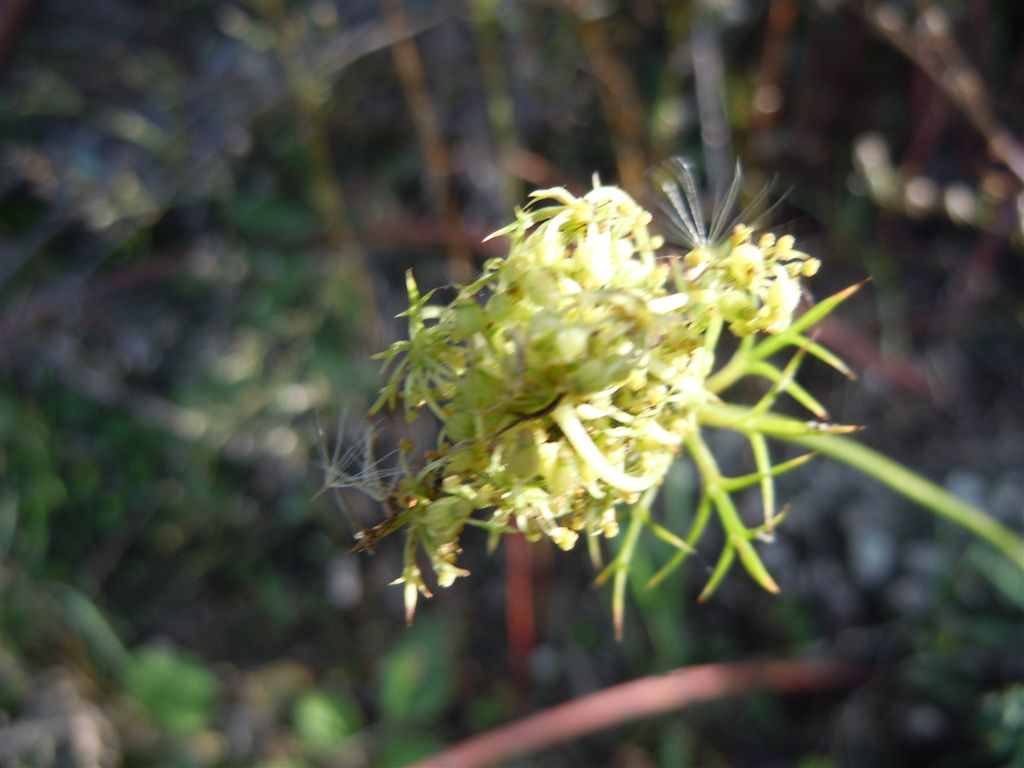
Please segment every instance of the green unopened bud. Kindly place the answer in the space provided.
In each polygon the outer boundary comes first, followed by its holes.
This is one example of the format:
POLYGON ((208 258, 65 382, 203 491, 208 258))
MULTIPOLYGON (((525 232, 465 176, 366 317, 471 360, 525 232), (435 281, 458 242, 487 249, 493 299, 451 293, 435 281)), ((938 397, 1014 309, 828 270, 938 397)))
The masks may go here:
POLYGON ((700 267, 708 264, 712 262, 714 258, 714 254, 709 249, 701 247, 692 250, 687 253, 684 258, 686 265, 690 267, 700 267))
POLYGON ((541 467, 541 458, 538 448, 537 437, 533 429, 525 428, 516 431, 512 439, 511 449, 508 454, 507 465, 510 471, 518 478, 522 480, 529 480, 537 475, 541 467))
POLYGON ((483 331, 486 325, 486 320, 483 309, 476 301, 462 301, 455 304, 454 311, 457 340, 465 340, 477 333, 483 331))
POLYGON ((559 330, 555 337, 555 350, 559 361, 566 364, 575 362, 582 358, 587 350, 590 333, 586 328, 576 326, 559 330))
POLYGON ((472 505, 466 500, 458 497, 446 496, 431 503, 427 506, 424 518, 425 524, 435 536, 442 540, 448 540, 461 531, 466 519, 472 512, 472 505))
POLYGON ((570 448, 562 444, 555 444, 557 453, 553 461, 544 475, 548 489, 552 495, 559 496, 567 493, 575 487, 579 473, 575 456, 570 448))
POLYGON ((742 287, 749 287, 755 278, 764 269, 764 255, 760 248, 749 243, 742 243, 733 248, 728 259, 729 271, 736 284, 742 287))
POLYGON ((746 292, 734 289, 724 292, 719 300, 719 308, 725 318, 730 321, 735 321, 741 319, 751 308, 751 301, 749 296, 746 292))
POLYGON ((545 273, 539 270, 532 270, 525 273, 522 277, 520 283, 525 293, 530 299, 539 304, 544 304, 551 295, 557 288, 545 273))
POLYGON ((617 356, 607 358, 591 360, 583 364, 570 379, 570 385, 573 391, 580 394, 596 392, 603 390, 614 384, 622 383, 629 375, 631 365, 625 358, 617 356))
POLYGON ((794 248, 795 240, 793 236, 786 234, 778 238, 775 244, 775 253, 777 257, 782 257, 794 248))

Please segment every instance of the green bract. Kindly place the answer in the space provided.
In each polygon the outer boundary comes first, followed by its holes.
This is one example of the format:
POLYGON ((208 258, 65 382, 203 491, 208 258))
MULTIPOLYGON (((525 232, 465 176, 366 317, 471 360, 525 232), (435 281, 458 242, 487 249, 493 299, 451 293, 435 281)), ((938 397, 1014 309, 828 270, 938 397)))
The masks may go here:
MULTIPOLYGON (((754 333, 764 332, 820 355, 831 355, 796 332, 787 337, 801 293, 800 279, 816 272, 819 262, 793 249, 793 238, 762 235, 755 243, 750 228, 738 224, 724 242, 701 244, 680 260, 655 256, 662 239, 649 234, 651 216, 620 188, 595 184, 595 188, 581 199, 560 188, 537 191, 531 197, 546 206, 517 211, 516 221, 492 235, 510 238, 508 257, 488 260, 476 281, 458 288, 449 305, 431 304, 432 292, 422 295, 408 272, 408 336, 380 355, 391 374, 371 412, 400 405, 410 421, 426 407, 442 423, 437 444, 417 471, 409 469, 388 496, 391 517, 374 531, 373 540, 404 526, 408 537, 403 575, 410 618, 419 593, 429 595, 418 562, 418 551, 425 553, 441 587, 467 573, 457 566, 461 534, 467 523, 490 529, 492 546, 503 533, 519 531, 532 541, 546 536, 564 550, 574 547, 582 535, 597 554, 599 537, 616 537, 623 511, 631 508, 631 525, 646 525, 679 549, 681 560, 699 537, 713 506, 729 536, 711 588, 722 578, 736 554, 761 585, 776 590, 750 540, 772 529, 771 474, 787 469, 770 467, 763 441, 752 440, 767 508, 764 527, 745 529, 729 497, 730 489, 700 438, 701 414, 721 401, 716 393, 744 374, 764 375, 776 382, 758 415, 785 389, 821 408, 791 381, 799 356, 785 372, 749 356, 754 333), (685 447, 691 452, 705 480, 705 498, 687 541, 650 521, 648 507, 668 468, 685 447), (743 338, 744 368, 711 375, 722 327, 743 338)), ((628 539, 607 573, 624 573, 632 550, 628 539)), ((617 585, 617 615, 621 616, 621 587, 617 585)))

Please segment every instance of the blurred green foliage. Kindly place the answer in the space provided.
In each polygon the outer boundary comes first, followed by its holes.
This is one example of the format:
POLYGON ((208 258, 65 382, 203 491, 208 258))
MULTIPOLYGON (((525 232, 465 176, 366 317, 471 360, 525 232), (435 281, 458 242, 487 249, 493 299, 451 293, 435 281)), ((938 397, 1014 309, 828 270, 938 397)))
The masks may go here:
POLYGON ((414 627, 384 658, 380 683, 379 702, 381 714, 385 720, 396 724, 433 722, 438 719, 451 703, 456 676, 453 661, 453 637, 437 619, 429 618, 414 627))
POLYGON ((212 707, 218 695, 217 679, 205 666, 190 660, 181 653, 170 649, 144 648, 137 652, 126 672, 124 680, 125 691, 143 706, 159 727, 173 736, 189 736, 209 726, 212 707))
POLYGON ((349 736, 359 731, 364 724, 358 703, 349 696, 337 694, 330 694, 315 690, 311 690, 304 693, 295 704, 293 712, 293 724, 297 738, 316 750, 327 750, 337 747, 349 736))

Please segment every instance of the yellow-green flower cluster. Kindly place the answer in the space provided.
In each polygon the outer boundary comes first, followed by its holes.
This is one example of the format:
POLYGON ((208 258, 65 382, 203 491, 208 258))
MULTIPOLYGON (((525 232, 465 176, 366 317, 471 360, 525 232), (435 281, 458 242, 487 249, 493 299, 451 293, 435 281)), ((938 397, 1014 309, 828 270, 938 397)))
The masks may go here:
POLYGON ((738 223, 725 243, 694 248, 684 258, 690 279, 691 295, 711 313, 720 315, 729 325, 731 331, 738 336, 747 336, 758 332, 779 333, 789 327, 801 296, 800 277, 812 277, 820 267, 820 261, 794 249, 794 239, 790 234, 777 238, 771 233, 762 234, 755 245, 752 228, 738 223))
POLYGON ((560 188, 538 191, 531 197, 548 205, 517 212, 516 221, 493 235, 510 238, 508 257, 487 261, 480 277, 442 306, 430 303, 433 292, 421 296, 411 273, 407 276, 409 336, 381 355, 393 369, 374 410, 401 402, 410 420, 426 407, 442 422, 438 443, 417 472, 410 471, 395 490, 388 531, 404 526, 409 533, 403 581, 410 613, 419 593, 428 594, 415 555, 421 547, 443 587, 466 573, 455 565, 465 524, 489 528, 495 541, 502 533, 519 530, 532 540, 546 535, 563 549, 571 549, 580 537, 616 536, 618 506, 635 503, 643 492, 658 487, 685 438, 697 429, 696 412, 713 398, 704 385, 711 371, 717 331, 725 321, 737 335, 785 330, 800 297, 799 277, 814 272, 818 263, 792 249, 792 238, 764 236, 754 246, 749 229, 738 226, 726 244, 696 248, 684 257, 685 270, 655 255, 662 242, 648 232, 652 217, 620 188, 596 185, 580 199, 560 188))

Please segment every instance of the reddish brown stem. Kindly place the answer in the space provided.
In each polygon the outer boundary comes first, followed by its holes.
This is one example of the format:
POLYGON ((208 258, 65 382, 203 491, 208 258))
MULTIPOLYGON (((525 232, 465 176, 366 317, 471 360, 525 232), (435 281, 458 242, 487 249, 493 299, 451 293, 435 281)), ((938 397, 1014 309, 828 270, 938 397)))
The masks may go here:
POLYGON ((546 710, 471 738, 416 764, 413 768, 477 768, 501 763, 515 757, 535 752, 572 739, 631 721, 653 716, 705 701, 765 688, 780 693, 813 691, 849 685, 860 676, 855 669, 843 665, 787 661, 769 661, 701 665, 677 670, 663 675, 647 677, 607 689, 546 710))
POLYGON ((505 612, 509 647, 508 652, 511 676, 518 692, 524 699, 527 694, 527 664, 535 642, 535 633, 531 546, 521 534, 506 536, 506 597, 505 612))

